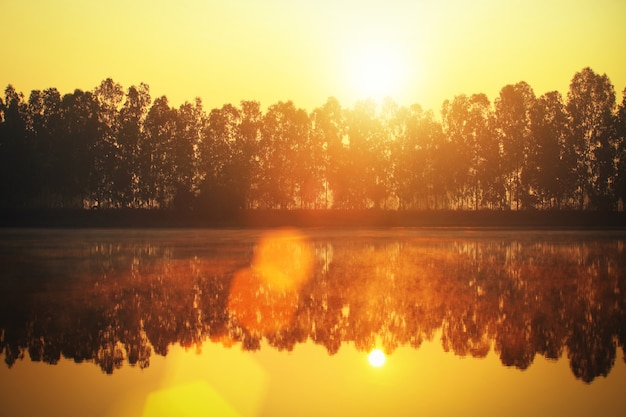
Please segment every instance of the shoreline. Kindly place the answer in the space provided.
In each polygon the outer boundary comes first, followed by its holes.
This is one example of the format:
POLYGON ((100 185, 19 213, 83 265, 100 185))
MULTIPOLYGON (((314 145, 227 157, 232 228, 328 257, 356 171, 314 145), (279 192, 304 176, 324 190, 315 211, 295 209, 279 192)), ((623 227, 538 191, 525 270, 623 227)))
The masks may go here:
POLYGON ((486 210, 472 211, 449 210, 413 211, 356 210, 242 210, 226 213, 212 213, 192 211, 184 211, 136 209, 81 210, 59 209, 54 210, 0 211, 0 227, 5 228, 248 228, 299 227, 303 228, 324 227, 333 228, 388 227, 466 227, 564 229, 609 229, 626 230, 626 212, 582 211, 497 211, 486 210))

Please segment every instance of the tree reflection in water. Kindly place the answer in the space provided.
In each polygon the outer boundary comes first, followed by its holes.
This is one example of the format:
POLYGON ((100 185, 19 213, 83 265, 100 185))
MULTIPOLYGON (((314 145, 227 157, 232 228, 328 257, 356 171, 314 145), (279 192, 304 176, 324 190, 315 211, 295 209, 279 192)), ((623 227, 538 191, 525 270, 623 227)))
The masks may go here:
POLYGON ((317 232, 289 235, 284 231, 273 238, 239 239, 183 244, 184 240, 126 240, 112 233, 104 237, 70 238, 62 246, 5 243, 2 254, 3 269, 0 286, 0 348, 9 367, 27 355, 31 360, 55 364, 63 357, 96 363, 107 374, 127 363, 147 368, 152 354, 166 355, 170 344, 195 347, 208 339, 228 346, 236 344, 247 350, 260 349, 262 339, 278 350, 289 350, 309 339, 335 354, 343 343, 353 343, 360 351, 369 351, 379 342, 387 355, 402 345, 418 347, 440 331, 443 349, 459 355, 481 358, 493 349, 504 365, 526 370, 538 354, 552 360, 566 356, 575 377, 587 382, 611 372, 619 349, 626 347, 626 240, 624 234, 558 233, 543 235, 529 232, 503 233, 404 233, 380 232, 355 236, 339 232, 317 232))

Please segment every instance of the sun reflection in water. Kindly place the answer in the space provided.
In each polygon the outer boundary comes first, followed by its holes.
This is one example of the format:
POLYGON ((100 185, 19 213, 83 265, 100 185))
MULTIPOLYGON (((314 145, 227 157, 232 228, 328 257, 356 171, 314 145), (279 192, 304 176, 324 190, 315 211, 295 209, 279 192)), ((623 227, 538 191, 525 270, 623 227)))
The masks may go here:
POLYGON ((384 352, 382 350, 378 349, 374 349, 369 353, 368 358, 368 360, 371 366, 376 367, 376 368, 381 367, 385 364, 386 360, 386 356, 384 352))

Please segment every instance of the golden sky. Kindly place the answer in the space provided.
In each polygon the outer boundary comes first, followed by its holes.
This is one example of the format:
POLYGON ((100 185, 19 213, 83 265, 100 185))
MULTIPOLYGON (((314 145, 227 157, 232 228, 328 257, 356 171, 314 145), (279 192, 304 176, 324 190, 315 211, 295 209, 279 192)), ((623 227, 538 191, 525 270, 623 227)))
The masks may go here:
POLYGON ((175 106, 200 96, 207 110, 243 100, 259 100, 264 107, 282 100, 293 100, 296 105, 310 110, 323 104, 332 95, 348 108, 361 97, 389 95, 402 105, 417 103, 438 113, 443 101, 461 93, 486 93, 492 102, 504 85, 526 80, 538 95, 557 89, 565 95, 573 74, 588 65, 599 74, 606 73, 615 86, 619 101, 626 84, 626 57, 624 53, 626 1, 620 0, 412 0, 359 1, 343 0, 266 0, 262 1, 162 0, 22 0, 18 1, 0 0, 3 38, 3 58, 0 67, 0 88, 10 84, 27 95, 31 90, 55 87, 65 94, 76 88, 91 90, 109 76, 126 88, 144 82, 150 86, 153 99, 165 94, 175 106))

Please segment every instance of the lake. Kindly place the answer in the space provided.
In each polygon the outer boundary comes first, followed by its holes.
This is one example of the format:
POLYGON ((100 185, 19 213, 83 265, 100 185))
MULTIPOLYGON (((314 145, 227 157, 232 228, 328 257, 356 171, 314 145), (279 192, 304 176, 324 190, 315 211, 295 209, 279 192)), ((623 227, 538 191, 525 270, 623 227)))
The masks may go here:
POLYGON ((622 416, 626 406, 626 231, 580 231, 398 228, 394 229, 227 229, 133 230, 111 229, 0 229, 0 416, 265 416, 524 416, 622 416))

